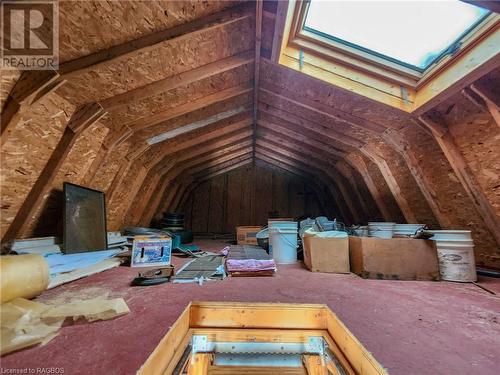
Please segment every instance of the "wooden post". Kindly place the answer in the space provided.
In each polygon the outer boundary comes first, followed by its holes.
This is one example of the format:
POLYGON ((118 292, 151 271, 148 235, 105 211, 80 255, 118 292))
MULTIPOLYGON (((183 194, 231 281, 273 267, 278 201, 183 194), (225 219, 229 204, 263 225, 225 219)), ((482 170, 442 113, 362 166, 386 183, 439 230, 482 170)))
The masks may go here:
POLYGON ((446 125, 441 123, 445 121, 432 119, 428 116, 420 116, 419 120, 433 132, 435 138, 449 162, 462 186, 471 199, 478 212, 498 244, 500 245, 500 221, 498 217, 495 213, 488 199, 481 188, 467 162, 456 145, 446 125), (445 129, 447 130, 443 133, 435 129, 445 129))
POLYGON ((28 226, 36 213, 40 210, 44 198, 49 192, 59 169, 64 162, 67 156, 79 135, 86 129, 102 118, 105 114, 101 106, 96 103, 91 103, 75 111, 68 123, 64 132, 55 149, 52 153, 44 168, 18 211, 13 221, 4 235, 2 241, 14 239, 22 235, 24 231, 28 226))

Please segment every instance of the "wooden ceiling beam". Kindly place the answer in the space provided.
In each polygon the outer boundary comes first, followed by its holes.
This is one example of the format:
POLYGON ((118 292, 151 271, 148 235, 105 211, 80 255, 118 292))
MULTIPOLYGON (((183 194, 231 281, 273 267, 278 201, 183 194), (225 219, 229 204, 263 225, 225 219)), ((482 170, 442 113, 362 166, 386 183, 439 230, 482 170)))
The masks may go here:
POLYGON ((428 115, 420 116, 418 119, 434 133, 434 137, 451 166, 464 189, 466 191, 481 217, 495 239, 498 245, 500 245, 500 220, 476 179, 473 172, 469 166, 463 155, 460 151, 449 131, 443 133, 435 129, 448 129, 447 125, 438 113, 434 113, 432 118, 428 115))
POLYGON ((200 81, 246 65, 254 62, 254 51, 247 51, 242 53, 220 60, 204 65, 194 69, 171 76, 131 90, 108 98, 101 101, 101 105, 107 110, 114 109, 145 98, 164 92, 168 91, 200 81))
POLYGON ((76 74, 81 74, 106 64, 117 64, 123 59, 131 55, 142 53, 155 49, 160 44, 173 39, 190 38, 214 29, 223 28, 229 24, 234 23, 253 16, 253 11, 249 5, 245 5, 236 9, 229 9, 216 13, 164 30, 135 39, 89 55, 60 64, 59 73, 66 78, 76 74))
POLYGON ((159 125, 169 120, 203 108, 210 105, 237 97, 253 91, 253 82, 249 81, 249 82, 223 90, 217 92, 194 101, 189 102, 148 116, 137 119, 126 124, 128 126, 134 131, 138 131, 152 126, 159 125))

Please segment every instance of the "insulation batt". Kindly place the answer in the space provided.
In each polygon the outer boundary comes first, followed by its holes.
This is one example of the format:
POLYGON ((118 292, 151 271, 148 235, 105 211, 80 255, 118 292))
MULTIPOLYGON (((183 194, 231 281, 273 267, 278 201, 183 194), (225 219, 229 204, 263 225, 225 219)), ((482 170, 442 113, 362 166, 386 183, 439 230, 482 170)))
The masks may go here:
POLYGON ((0 299, 2 304, 17 298, 24 298, 29 299, 37 296, 43 292, 47 287, 49 283, 49 266, 42 256, 35 254, 28 254, 26 255, 8 255, 0 257, 0 299))

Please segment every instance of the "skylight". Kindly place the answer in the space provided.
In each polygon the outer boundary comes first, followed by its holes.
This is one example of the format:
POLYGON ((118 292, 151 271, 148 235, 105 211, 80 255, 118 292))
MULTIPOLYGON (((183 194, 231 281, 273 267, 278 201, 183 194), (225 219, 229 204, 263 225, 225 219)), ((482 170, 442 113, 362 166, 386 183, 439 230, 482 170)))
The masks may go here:
POLYGON ((437 59, 447 52, 453 50, 455 42, 485 17, 489 12, 484 9, 456 0, 415 1, 417 0, 381 1, 324 1, 312 0, 305 21, 305 29, 311 31, 322 34, 327 37, 380 56, 418 69, 424 70, 437 59))

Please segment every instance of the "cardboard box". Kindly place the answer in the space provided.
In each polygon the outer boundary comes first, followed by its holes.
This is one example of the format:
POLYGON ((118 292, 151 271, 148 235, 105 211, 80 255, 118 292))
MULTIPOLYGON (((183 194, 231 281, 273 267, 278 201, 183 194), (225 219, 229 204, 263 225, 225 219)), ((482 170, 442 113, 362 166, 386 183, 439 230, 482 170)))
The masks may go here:
POLYGON ((427 240, 400 238, 385 239, 366 237, 359 237, 349 236, 349 244, 351 271, 364 278, 379 279, 404 280, 439 280, 439 270, 437 252, 435 245, 435 241, 427 240))
POLYGON ((314 272, 339 273, 350 273, 349 252, 349 240, 347 236, 343 238, 335 237, 327 237, 329 232, 322 232, 316 233, 308 230, 304 235, 303 241, 304 255, 304 263, 308 269, 314 272))
POLYGON ((237 238, 237 244, 240 245, 255 245, 259 244, 257 243, 256 234, 263 228, 259 226, 238 226, 237 228, 236 226, 237 238))

